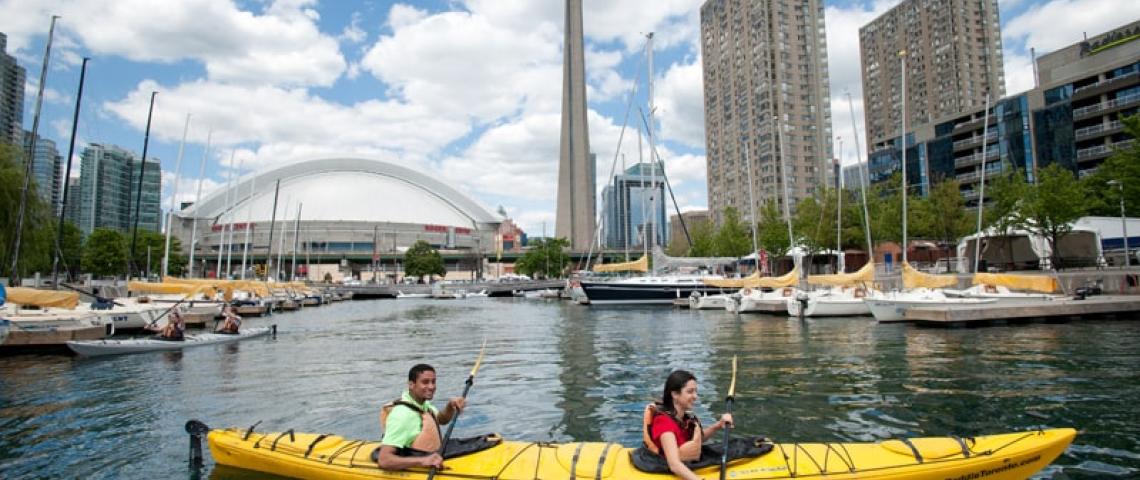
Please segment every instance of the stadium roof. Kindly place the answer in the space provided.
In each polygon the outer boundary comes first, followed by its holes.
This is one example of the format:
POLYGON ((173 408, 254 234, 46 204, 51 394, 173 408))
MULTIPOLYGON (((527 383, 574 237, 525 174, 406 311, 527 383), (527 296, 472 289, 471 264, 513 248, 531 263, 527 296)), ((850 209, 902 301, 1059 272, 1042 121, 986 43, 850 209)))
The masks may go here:
POLYGON ((277 221, 294 220, 300 202, 302 221, 358 221, 429 224, 465 227, 476 227, 483 224, 497 224, 500 220, 467 196, 438 180, 410 169, 382 161, 354 158, 328 158, 290 164, 242 179, 232 189, 224 188, 214 192, 180 212, 180 217, 216 219, 218 223, 264 222, 272 218, 275 184, 280 181, 277 211, 277 221))

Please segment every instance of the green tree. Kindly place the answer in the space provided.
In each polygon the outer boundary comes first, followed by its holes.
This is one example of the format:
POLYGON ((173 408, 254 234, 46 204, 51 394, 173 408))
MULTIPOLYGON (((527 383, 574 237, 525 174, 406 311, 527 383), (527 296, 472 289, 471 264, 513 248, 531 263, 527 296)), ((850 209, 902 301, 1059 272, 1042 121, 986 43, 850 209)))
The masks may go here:
MULTIPOLYGON (((161 272, 162 260, 165 250, 165 235, 155 231, 140 229, 137 236, 134 260, 136 269, 141 273, 160 276, 165 276, 165 272, 161 272), (147 272, 148 259, 149 252, 149 270, 147 272)), ((170 247, 170 275, 179 276, 186 266, 188 260, 181 252, 181 241, 172 235, 170 247)), ((240 260, 242 252, 240 247, 235 247, 234 254, 234 260, 238 263, 236 268, 240 268, 240 260)), ((236 234, 234 239, 240 241, 240 237, 236 234)))
POLYGON ((768 253, 769 262, 773 262, 778 258, 786 254, 791 245, 786 223, 775 200, 770 198, 761 209, 761 218, 758 230, 758 242, 760 247, 768 253))
MULTIPOLYGON (((1135 141, 1126 148, 1116 150, 1095 172, 1082 178, 1082 183, 1090 194, 1087 199, 1088 213, 1095 216, 1120 216, 1120 187, 1108 183, 1113 181, 1122 183, 1126 214, 1130 216, 1140 216, 1140 142, 1135 141)), ((1140 114, 1121 118, 1124 133, 1136 139, 1140 139, 1140 114)))
POLYGON ((901 179, 901 173, 895 172, 887 181, 872 185, 867 191, 867 202, 874 242, 892 241, 901 244, 902 234, 901 179))
POLYGON ((752 249, 750 228, 741 221, 738 213, 734 207, 725 208, 723 223, 717 231, 714 241, 714 256, 737 257, 748 255, 752 249))
POLYGON ((1023 210, 1027 225, 1030 230, 1048 239, 1052 248, 1052 260, 1055 268, 1060 268, 1058 245, 1059 240, 1071 231, 1073 222, 1086 213, 1085 199, 1086 195, 1081 183, 1077 181, 1072 172, 1055 163, 1039 170, 1038 181, 1030 190, 1023 210))
POLYGON ((568 255, 565 251, 570 242, 564 238, 547 238, 533 240, 527 252, 516 263, 515 271, 537 278, 541 276, 545 278, 561 277, 570 260, 568 255))
POLYGON ((932 187, 930 195, 924 205, 924 210, 920 216, 928 219, 930 227, 929 236, 945 247, 956 243, 958 239, 972 230, 971 218, 966 209, 964 199, 960 193, 958 180, 950 179, 937 183, 932 187))
POLYGON ((699 257, 706 257, 714 255, 715 247, 715 237, 716 233, 710 221, 697 222, 691 229, 692 243, 687 254, 688 256, 699 257))
MULTIPOLYGON (((42 201, 37 192, 37 185, 32 181, 27 192, 17 272, 10 277, 14 280, 32 272, 50 272, 51 253, 54 242, 54 229, 42 227, 52 224, 52 214, 50 205, 42 201)), ((0 262, 0 271, 13 274, 7 271, 11 264, 18 216, 24 179, 24 152, 16 146, 8 144, 0 144, 0 262)))
POLYGON ((83 269, 87 272, 99 277, 106 276, 115 276, 124 272, 127 266, 128 250, 128 241, 122 233, 116 230, 104 228, 94 229, 85 242, 82 260, 83 269))
POLYGON ((1030 186, 1026 182, 1024 172, 1017 169, 1012 169, 993 179, 992 183, 986 188, 986 202, 984 206, 983 221, 984 228, 995 230, 1004 240, 1002 250, 1007 254, 1010 265, 1014 262, 1011 231, 1025 227, 1025 220, 1022 212, 1025 200, 1029 193, 1030 186))
POLYGON ((83 247, 83 238, 81 230, 71 222, 65 221, 63 225, 63 234, 60 239, 60 247, 59 270, 61 274, 61 278, 73 278, 77 277, 82 267, 83 247))
POLYGON ((420 278, 426 275, 435 275, 444 276, 446 273, 442 257, 439 252, 424 240, 418 240, 405 252, 404 259, 405 275, 411 277, 420 278))

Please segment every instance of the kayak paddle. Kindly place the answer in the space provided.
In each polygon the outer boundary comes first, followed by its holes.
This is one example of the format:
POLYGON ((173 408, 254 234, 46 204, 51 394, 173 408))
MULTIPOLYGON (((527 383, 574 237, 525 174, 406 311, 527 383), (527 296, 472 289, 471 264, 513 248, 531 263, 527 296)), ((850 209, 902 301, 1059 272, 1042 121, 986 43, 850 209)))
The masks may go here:
MULTIPOLYGON (((732 361, 732 373, 730 386, 725 401, 726 413, 731 413, 735 395, 735 386, 737 370, 737 358, 734 354, 732 361)), ((726 470, 728 455, 730 432, 730 425, 724 425, 724 442, 720 465, 720 480, 725 480, 726 476, 726 470)))
MULTIPOLYGON (((461 398, 466 399, 473 382, 484 356, 486 345, 485 337, 482 346, 476 361, 465 383, 465 386, 461 398)), ((445 434, 442 440, 439 453, 442 458, 446 452, 447 443, 450 438, 461 411, 457 411, 451 419, 445 434)), ((432 480, 437 472, 436 468, 432 467, 426 480, 432 480)))

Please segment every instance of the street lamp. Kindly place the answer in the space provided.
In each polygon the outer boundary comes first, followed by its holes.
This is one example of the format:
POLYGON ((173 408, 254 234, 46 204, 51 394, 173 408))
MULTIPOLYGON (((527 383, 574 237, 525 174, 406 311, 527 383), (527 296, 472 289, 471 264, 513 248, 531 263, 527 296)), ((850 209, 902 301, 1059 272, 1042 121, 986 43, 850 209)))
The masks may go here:
POLYGON ((1111 180, 1106 184, 1118 187, 1120 202, 1120 213, 1122 225, 1122 231, 1124 247, 1124 268, 1130 266, 1129 246, 1124 201, 1123 182, 1116 180, 1111 180))

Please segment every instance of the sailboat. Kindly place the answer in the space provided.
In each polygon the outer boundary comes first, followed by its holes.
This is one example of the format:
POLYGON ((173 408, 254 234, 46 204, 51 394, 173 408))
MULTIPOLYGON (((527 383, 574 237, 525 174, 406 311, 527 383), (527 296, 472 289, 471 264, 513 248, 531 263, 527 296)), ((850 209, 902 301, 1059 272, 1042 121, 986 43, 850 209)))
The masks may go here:
MULTIPOLYGON (((689 274, 658 274, 657 271, 670 262, 656 245, 655 239, 658 222, 651 221, 647 224, 648 230, 648 245, 652 245, 652 270, 648 266, 649 259, 644 257, 636 262, 645 261, 645 275, 616 279, 605 279, 583 278, 579 281, 590 305, 635 304, 662 304, 671 305, 675 300, 689 298, 695 291, 699 294, 716 293, 718 289, 707 285, 702 281, 708 278, 724 278, 700 271, 689 274)), ((649 69, 649 119, 645 121, 650 152, 653 195, 651 202, 651 218, 657 218, 657 185, 656 175, 662 164, 655 147, 655 136, 653 132, 653 123, 652 66, 652 33, 649 33, 646 47, 649 69)), ((702 264, 730 262, 735 259, 703 259, 702 264)), ((603 265, 595 268, 606 270, 607 266, 603 265)), ((680 259, 684 261, 690 261, 695 259, 680 259)))
MULTIPOLYGON (((902 139, 903 177, 902 197, 903 201, 903 261, 902 272, 903 290, 885 293, 865 300, 870 313, 881 323, 898 322, 905 321, 905 313, 907 309, 922 307, 961 308, 997 302, 993 299, 973 298, 960 298, 950 295, 951 290, 945 288, 957 286, 958 280, 955 275, 933 275, 920 272, 912 267, 907 261, 906 251, 907 239, 906 205, 907 193, 905 155, 905 109, 904 107, 902 139)), ((988 131, 989 99, 987 95, 985 108, 986 114, 984 121, 982 149, 982 163, 980 167, 984 173, 988 131)), ((980 224, 983 196, 979 200, 979 226, 980 224)), ((905 57, 903 57, 904 67, 905 80, 905 57)), ((984 191, 984 174, 983 179, 983 193, 984 191)))

